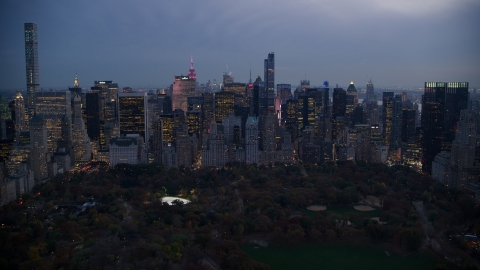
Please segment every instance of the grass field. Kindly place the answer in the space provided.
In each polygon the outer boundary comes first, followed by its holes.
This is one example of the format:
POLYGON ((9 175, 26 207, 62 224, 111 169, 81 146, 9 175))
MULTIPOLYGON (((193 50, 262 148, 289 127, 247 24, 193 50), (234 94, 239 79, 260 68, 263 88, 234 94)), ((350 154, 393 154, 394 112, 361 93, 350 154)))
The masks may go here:
POLYGON ((346 269, 350 270, 357 269, 378 269, 399 270, 403 269, 412 270, 420 269, 422 270, 433 269, 438 262, 437 258, 430 254, 422 253, 405 256, 395 254, 389 250, 390 257, 383 248, 367 245, 355 246, 344 244, 328 244, 306 245, 291 247, 283 247, 275 246, 261 247, 251 244, 247 244, 240 248, 251 257, 256 260, 270 265, 272 270, 295 269, 346 269))

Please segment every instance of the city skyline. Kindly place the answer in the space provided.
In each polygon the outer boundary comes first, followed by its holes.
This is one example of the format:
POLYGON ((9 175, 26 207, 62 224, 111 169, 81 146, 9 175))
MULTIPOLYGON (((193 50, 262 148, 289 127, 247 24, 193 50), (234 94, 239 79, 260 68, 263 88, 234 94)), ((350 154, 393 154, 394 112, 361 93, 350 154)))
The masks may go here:
POLYGON ((313 2, 305 0, 299 3, 280 2, 271 13, 264 10, 270 7, 268 1, 254 5, 250 2, 234 3, 217 2, 203 5, 189 1, 172 4, 148 2, 136 5, 121 1, 114 5, 104 2, 56 3, 52 5, 41 3, 9 2, 1 4, 1 33, 7 37, 0 41, 0 54, 4 60, 0 70, 2 82, 1 89, 25 89, 25 65, 24 38, 21 34, 25 22, 35 22, 38 27, 38 48, 40 87, 65 89, 73 84, 73 78, 78 72, 81 88, 88 88, 97 79, 115 80, 121 86, 161 88, 169 86, 177 74, 187 75, 191 55, 193 55, 198 82, 203 83, 215 79, 220 82, 227 65, 237 82, 248 82, 251 67, 253 78, 263 75, 262 60, 267 52, 276 52, 275 84, 288 83, 296 87, 302 79, 309 79, 312 85, 321 85, 324 80, 345 87, 353 80, 362 90, 371 78, 377 87, 402 86, 422 87, 424 81, 468 81, 473 88, 479 87, 480 53, 476 49, 480 44, 480 37, 474 34, 476 18, 480 5, 474 1, 407 1, 400 4, 393 1, 365 1, 361 3, 346 1, 338 3, 313 2))

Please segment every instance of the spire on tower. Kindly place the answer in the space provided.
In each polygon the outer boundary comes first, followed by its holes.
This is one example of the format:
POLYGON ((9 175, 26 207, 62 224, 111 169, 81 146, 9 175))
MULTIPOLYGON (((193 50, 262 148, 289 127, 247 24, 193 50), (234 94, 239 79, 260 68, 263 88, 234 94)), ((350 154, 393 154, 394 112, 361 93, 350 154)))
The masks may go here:
POLYGON ((251 84, 252 83, 251 74, 251 61, 250 64, 250 76, 249 83, 251 84))
POLYGON ((193 55, 191 55, 190 64, 190 68, 188 72, 188 75, 189 79, 196 79, 196 72, 193 65, 193 55))
POLYGON ((76 88, 80 87, 79 86, 78 76, 77 73, 76 73, 74 81, 74 87, 76 88))

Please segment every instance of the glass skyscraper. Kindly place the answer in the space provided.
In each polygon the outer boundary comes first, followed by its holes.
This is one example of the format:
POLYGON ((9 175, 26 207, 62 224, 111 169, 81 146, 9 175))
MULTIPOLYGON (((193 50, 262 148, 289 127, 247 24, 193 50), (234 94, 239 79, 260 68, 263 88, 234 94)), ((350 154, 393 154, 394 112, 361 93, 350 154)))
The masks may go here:
POLYGON ((27 86, 27 95, 26 99, 29 116, 30 119, 34 112, 35 92, 39 90, 39 82, 38 59, 38 53, 37 30, 37 25, 34 23, 24 23, 25 45, 26 72, 27 86))

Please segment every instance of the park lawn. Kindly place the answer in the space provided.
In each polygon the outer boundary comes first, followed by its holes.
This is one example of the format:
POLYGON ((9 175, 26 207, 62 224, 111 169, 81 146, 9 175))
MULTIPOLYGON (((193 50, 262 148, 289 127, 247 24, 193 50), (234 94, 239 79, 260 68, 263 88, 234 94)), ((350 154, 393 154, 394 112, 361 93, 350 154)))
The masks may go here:
POLYGON ((261 247, 251 244, 246 244, 240 248, 250 256, 250 257, 260 262, 270 265, 272 270, 295 269, 366 269, 370 270, 375 269, 399 270, 404 269, 413 270, 417 269, 421 270, 433 269, 439 261, 434 255, 427 253, 421 253, 410 255, 397 255, 390 251, 390 257, 386 254, 385 250, 379 247, 368 245, 328 244, 308 244, 291 247, 285 247, 270 245, 267 247, 261 247))

